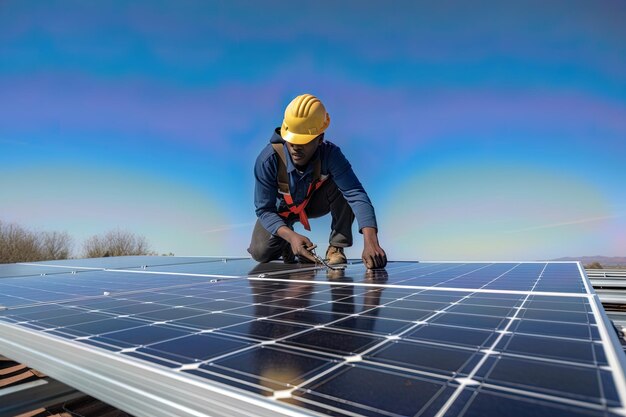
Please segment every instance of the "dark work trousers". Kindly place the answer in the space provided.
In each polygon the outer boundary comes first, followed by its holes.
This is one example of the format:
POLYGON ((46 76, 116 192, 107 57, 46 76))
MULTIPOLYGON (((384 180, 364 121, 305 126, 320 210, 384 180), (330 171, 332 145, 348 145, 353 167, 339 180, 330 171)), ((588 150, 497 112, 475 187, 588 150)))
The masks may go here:
MULTIPOLYGON (((318 218, 330 213, 332 218, 329 241, 330 245, 338 247, 351 247, 353 242, 352 229, 352 224, 355 218, 353 211, 332 179, 328 179, 313 194, 305 210, 308 218, 318 218)), ((248 251, 257 262, 268 262, 279 258, 290 243, 280 237, 271 235, 257 219, 253 232, 250 245, 248 251)), ((293 225, 299 218, 296 214, 291 214, 285 220, 286 225, 293 230, 293 225)))

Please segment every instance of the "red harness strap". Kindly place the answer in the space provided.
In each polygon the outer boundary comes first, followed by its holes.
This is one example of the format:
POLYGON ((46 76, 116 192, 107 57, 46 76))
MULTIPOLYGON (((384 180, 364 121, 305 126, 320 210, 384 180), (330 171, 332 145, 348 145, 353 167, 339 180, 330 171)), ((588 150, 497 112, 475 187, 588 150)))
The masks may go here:
POLYGON ((286 218, 292 214, 298 215, 300 221, 306 230, 310 231, 310 225, 306 214, 305 209, 313 194, 324 182, 329 176, 321 176, 321 162, 319 158, 312 162, 313 166, 312 181, 308 188, 306 196, 303 202, 298 205, 295 205, 289 189, 289 180, 286 169, 287 164, 285 151, 282 143, 272 143, 272 147, 278 156, 277 181, 278 192, 282 194, 288 209, 278 213, 281 217, 286 218))
POLYGON ((323 178, 310 184, 306 194, 306 198, 299 205, 295 205, 292 198, 289 193, 282 194, 289 210, 277 213, 282 217, 287 218, 291 213, 298 215, 301 223, 307 231, 311 230, 308 218, 306 214, 305 209, 311 198, 313 194, 313 192, 320 188, 326 179, 327 178, 323 178))

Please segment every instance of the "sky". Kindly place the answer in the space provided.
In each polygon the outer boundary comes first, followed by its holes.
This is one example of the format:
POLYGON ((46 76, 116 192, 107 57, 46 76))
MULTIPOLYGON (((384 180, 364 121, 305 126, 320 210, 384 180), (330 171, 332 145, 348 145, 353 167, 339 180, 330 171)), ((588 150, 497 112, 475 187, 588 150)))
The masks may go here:
MULTIPOLYGON (((105 2, 5 0, 0 2, 0 220, 33 229, 66 231, 74 237, 77 256, 85 238, 119 228, 145 236, 155 252, 182 255, 245 255, 255 218, 253 199, 253 167, 256 157, 282 119, 285 106, 297 95, 311 92, 323 101, 332 119, 325 138, 341 147, 376 207, 380 242, 391 260, 538 260, 587 255, 625 256, 626 244, 626 1, 477 1, 473 2, 381 1, 109 1, 105 2)), ((330 230, 330 218, 314 219, 309 237, 324 251, 330 230)), ((354 224, 355 245, 346 251, 349 257, 360 258, 363 243, 354 224)))

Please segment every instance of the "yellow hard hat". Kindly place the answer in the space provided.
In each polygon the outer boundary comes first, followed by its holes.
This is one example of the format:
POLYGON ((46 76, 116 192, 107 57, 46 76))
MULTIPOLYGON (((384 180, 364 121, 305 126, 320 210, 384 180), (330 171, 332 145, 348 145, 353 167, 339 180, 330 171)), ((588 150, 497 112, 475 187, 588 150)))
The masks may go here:
POLYGON ((316 97, 310 94, 304 94, 298 96, 290 102, 285 111, 284 118, 281 129, 281 135, 284 140, 293 144, 306 144, 324 132, 329 125, 330 121, 330 117, 321 101, 316 97))

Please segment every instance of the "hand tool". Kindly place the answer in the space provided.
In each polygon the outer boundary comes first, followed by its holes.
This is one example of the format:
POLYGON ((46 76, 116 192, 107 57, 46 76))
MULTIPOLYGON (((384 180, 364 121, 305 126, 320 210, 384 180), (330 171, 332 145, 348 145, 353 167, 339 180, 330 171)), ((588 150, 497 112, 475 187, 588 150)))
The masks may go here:
POLYGON ((315 258, 316 262, 321 264, 327 268, 333 270, 342 270, 346 269, 346 266, 336 266, 330 265, 322 258, 318 255, 316 254, 315 249, 318 245, 313 245, 309 247, 305 247, 306 250, 310 252, 313 257, 315 258))

